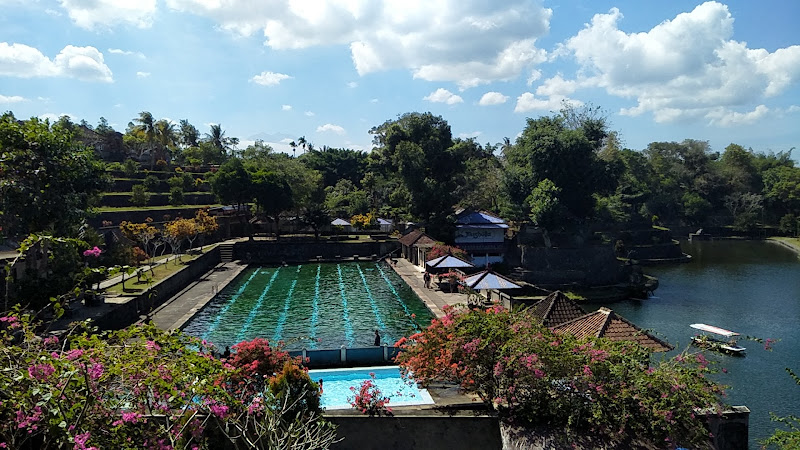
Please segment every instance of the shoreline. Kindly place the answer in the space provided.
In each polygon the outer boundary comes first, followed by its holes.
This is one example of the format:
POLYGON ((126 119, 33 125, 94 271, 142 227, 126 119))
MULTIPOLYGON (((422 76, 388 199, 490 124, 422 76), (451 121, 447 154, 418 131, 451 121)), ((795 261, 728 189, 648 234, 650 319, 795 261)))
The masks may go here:
POLYGON ((766 239, 766 242, 774 243, 782 246, 794 252, 796 255, 800 256, 800 245, 780 239, 775 238, 771 237, 766 239))

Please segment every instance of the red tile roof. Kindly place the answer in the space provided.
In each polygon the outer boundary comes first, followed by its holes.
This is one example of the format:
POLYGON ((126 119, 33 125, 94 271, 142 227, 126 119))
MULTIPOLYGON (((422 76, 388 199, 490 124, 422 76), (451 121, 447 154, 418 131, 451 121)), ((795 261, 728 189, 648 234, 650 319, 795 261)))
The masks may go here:
POLYGON ((400 238, 398 241, 401 244, 405 246, 411 246, 415 245, 426 246, 431 246, 438 242, 420 230, 413 230, 400 238))
POLYGON ((532 312, 542 320, 543 325, 549 327, 553 327, 585 315, 586 313, 577 303, 570 299, 560 291, 555 291, 542 300, 532 306, 532 312))
POLYGON ((607 308, 600 308, 598 311, 586 314, 580 317, 561 324, 552 328, 555 333, 570 333, 579 338, 590 337, 602 337, 614 341, 634 341, 653 352, 664 352, 672 350, 674 346, 642 330, 632 323, 607 308))

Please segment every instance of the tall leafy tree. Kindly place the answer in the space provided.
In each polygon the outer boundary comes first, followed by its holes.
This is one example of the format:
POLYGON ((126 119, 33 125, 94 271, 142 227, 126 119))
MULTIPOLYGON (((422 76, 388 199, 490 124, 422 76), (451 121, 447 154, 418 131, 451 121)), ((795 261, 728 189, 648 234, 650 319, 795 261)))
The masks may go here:
POLYGON ((50 126, 48 122, 34 118, 20 123, 11 113, 5 113, 0 118, 0 225, 5 235, 22 236, 32 232, 51 231, 60 236, 69 236, 82 224, 90 205, 91 197, 107 186, 108 180, 99 161, 95 159, 94 153, 75 143, 71 132, 58 125, 50 126))
POLYGON ((200 137, 198 129, 193 125, 186 119, 181 119, 179 125, 178 140, 181 145, 186 148, 191 147, 197 147, 199 144, 199 137, 200 137))
POLYGON ((288 210, 294 206, 293 196, 292 191, 287 179, 281 173, 262 170, 253 175, 252 188, 252 192, 257 205, 260 212, 272 218, 276 225, 276 229, 280 230, 279 226, 281 213, 288 210))
POLYGON ((432 230, 447 234, 448 215, 453 213, 456 202, 455 193, 458 181, 463 174, 463 161, 459 156, 453 140, 449 124, 440 116, 435 116, 430 113, 407 113, 394 120, 390 120, 370 130, 374 137, 375 147, 369 158, 369 169, 387 178, 399 177, 403 187, 410 197, 409 210, 414 217, 425 222, 432 230))
POLYGON ((251 201, 253 197, 251 192, 252 184, 252 176, 244 167, 240 158, 232 158, 219 167, 217 172, 211 180, 212 190, 222 202, 233 204, 240 206, 251 201))
POLYGON ((359 185, 364 177, 366 172, 367 164, 367 155, 365 152, 346 149, 341 149, 324 147, 322 150, 310 150, 306 152, 299 158, 302 163, 308 167, 321 173, 324 186, 334 186, 339 180, 346 179, 355 185, 359 185))
POLYGON ((232 152, 235 147, 239 142, 238 138, 225 136, 225 133, 220 124, 212 124, 210 127, 210 132, 206 134, 205 138, 210 143, 223 155, 227 155, 232 152))

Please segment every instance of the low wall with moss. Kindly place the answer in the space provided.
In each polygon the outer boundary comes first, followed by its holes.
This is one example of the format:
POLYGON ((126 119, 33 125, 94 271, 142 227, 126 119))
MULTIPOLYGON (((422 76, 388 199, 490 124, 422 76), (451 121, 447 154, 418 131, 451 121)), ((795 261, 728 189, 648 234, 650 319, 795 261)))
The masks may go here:
POLYGON ((399 244, 395 239, 385 241, 343 242, 314 241, 296 242, 279 242, 265 241, 237 242, 234 248, 234 259, 253 263, 268 264, 303 262, 316 259, 320 256, 322 260, 336 260, 346 258, 352 258, 356 255, 362 259, 370 259, 373 255, 380 257, 399 248, 399 244))

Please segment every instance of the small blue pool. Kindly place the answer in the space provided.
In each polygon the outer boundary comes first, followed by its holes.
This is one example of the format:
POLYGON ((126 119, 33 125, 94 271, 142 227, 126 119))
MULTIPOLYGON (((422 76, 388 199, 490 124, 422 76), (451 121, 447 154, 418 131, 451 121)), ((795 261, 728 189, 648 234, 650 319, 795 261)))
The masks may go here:
POLYGON ((383 396, 390 398, 389 407, 420 405, 430 405, 435 403, 426 389, 418 387, 415 382, 403 380, 398 366, 384 366, 376 367, 316 370, 310 370, 309 375, 314 381, 323 380, 323 392, 321 396, 320 406, 330 410, 335 409, 347 409, 352 408, 350 402, 355 396, 363 381, 370 380, 370 373, 375 373, 375 384, 381 391, 383 396), (352 391, 349 387, 354 387, 356 392, 352 391))

